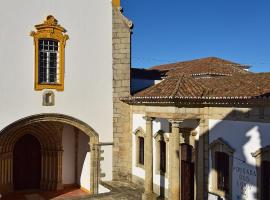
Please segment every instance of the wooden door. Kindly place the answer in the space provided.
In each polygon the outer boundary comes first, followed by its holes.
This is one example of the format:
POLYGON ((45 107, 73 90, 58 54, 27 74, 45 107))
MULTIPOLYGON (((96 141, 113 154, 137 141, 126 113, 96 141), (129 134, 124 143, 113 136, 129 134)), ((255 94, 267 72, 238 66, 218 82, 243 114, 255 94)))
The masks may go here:
POLYGON ((194 200, 194 163, 192 163, 192 146, 186 144, 182 144, 184 145, 181 145, 181 195, 181 200, 194 200))
POLYGON ((264 200, 269 199, 270 199, 270 177, 269 179, 270 175, 270 162, 268 161, 262 161, 261 170, 262 171, 261 178, 262 179, 261 184, 261 192, 262 198, 260 198, 264 200))
POLYGON ((13 168, 14 188, 15 190, 30 189, 35 189, 40 188, 41 170, 41 149, 39 141, 33 136, 28 134, 20 138, 16 143, 14 148, 13 163, 13 168))

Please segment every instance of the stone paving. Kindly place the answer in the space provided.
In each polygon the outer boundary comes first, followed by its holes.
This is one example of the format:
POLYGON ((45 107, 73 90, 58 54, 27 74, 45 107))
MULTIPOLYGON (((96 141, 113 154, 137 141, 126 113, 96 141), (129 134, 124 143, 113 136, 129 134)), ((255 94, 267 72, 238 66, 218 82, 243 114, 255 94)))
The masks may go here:
POLYGON ((103 184, 105 186, 111 190, 112 191, 106 194, 101 194, 97 196, 93 196, 88 198, 85 198, 85 200, 91 200, 95 199, 106 200, 141 200, 141 198, 143 190, 142 188, 138 188, 138 186, 134 184, 130 183, 120 182, 113 181, 111 182, 107 182, 103 184))
POLYGON ((109 191, 111 192, 102 194, 91 196, 81 190, 77 188, 67 188, 60 192, 50 192, 34 191, 16 192, 2 197, 0 200, 141 200, 141 196, 143 191, 143 189, 132 183, 120 182, 116 181, 113 181, 109 182, 101 183, 107 188, 111 190, 109 191))

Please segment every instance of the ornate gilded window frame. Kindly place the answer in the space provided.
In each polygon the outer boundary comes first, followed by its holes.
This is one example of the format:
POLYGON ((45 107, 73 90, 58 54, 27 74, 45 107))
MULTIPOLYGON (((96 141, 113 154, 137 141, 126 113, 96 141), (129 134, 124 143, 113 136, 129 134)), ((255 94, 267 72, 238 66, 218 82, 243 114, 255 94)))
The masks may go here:
POLYGON ((215 140, 209 145, 211 152, 212 167, 211 172, 212 187, 210 192, 211 192, 227 199, 232 199, 232 179, 233 159, 233 155, 235 150, 226 143, 222 138, 219 138, 215 140), (228 156, 229 154, 229 192, 227 193, 224 191, 218 189, 217 183, 218 177, 217 179, 216 164, 215 153, 217 152, 222 152, 227 154, 228 156))
POLYGON ((48 15, 50 16, 47 16, 45 21, 41 24, 35 25, 35 27, 37 31, 33 31, 29 34, 34 38, 35 54, 35 77, 34 86, 35 90, 51 89, 55 89, 59 91, 63 91, 64 89, 64 75, 65 53, 65 48, 66 42, 69 38, 69 36, 65 33, 67 32, 63 27, 59 25, 57 20, 52 15, 48 15), (39 83, 39 40, 41 39, 48 39, 57 40, 59 43, 59 61, 58 59, 59 65, 59 83, 55 84, 51 83, 39 83))

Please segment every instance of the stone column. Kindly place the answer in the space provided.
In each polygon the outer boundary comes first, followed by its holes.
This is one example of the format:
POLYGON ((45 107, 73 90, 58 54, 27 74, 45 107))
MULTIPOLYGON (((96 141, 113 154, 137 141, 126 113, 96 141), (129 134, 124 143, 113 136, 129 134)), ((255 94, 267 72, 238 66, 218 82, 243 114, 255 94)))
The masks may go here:
POLYGON ((180 162, 181 158, 180 143, 180 134, 179 132, 182 121, 178 120, 170 120, 170 121, 172 125, 172 133, 170 133, 169 140, 169 199, 172 200, 180 200, 180 192, 181 188, 180 179, 180 162))
POLYGON ((144 143, 145 147, 144 152, 144 157, 145 177, 145 182, 144 180, 145 186, 145 190, 143 194, 143 199, 145 200, 149 200, 156 199, 156 196, 153 191, 153 138, 153 130, 152 121, 155 119, 147 116, 143 118, 146 120, 146 133, 144 143))
MULTIPOLYGON (((90 161, 91 164, 90 169, 90 193, 93 194, 98 194, 99 179, 100 173, 100 165, 99 150, 100 148, 97 143, 90 143, 92 142, 89 143, 90 149, 90 156, 91 154, 90 161)), ((90 140, 91 141, 91 137, 90 140)))
POLYGON ((208 199, 208 186, 209 166, 209 122, 208 117, 204 115, 201 119, 199 127, 200 127, 199 137, 198 146, 197 171, 197 175, 196 173, 197 181, 197 199, 201 200, 206 199, 208 199))

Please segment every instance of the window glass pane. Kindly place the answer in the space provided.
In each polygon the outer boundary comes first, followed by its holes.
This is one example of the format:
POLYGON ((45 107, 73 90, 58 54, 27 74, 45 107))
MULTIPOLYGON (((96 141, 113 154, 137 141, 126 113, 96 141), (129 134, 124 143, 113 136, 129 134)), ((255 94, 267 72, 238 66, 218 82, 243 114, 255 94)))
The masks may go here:
POLYGON ((58 60, 57 62, 58 56, 58 42, 54 40, 42 39, 40 39, 39 42, 39 83, 57 83, 57 74, 58 68, 57 70, 58 64, 57 66, 58 60))

